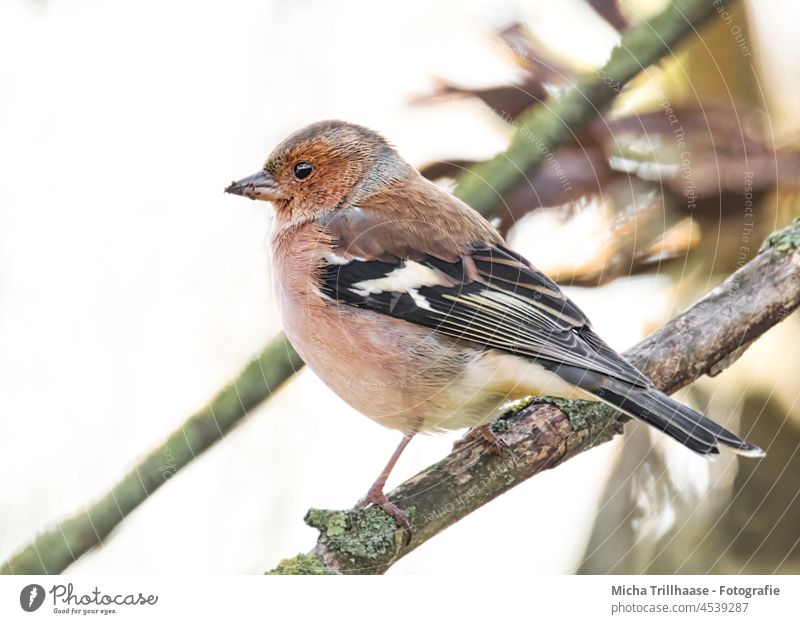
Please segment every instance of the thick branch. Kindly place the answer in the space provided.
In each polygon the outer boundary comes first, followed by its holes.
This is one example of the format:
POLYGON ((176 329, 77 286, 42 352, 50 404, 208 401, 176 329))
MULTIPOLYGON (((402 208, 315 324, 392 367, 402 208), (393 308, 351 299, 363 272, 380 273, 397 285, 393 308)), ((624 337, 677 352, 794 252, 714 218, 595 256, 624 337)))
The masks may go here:
MULTIPOLYGON (((310 554, 283 561, 274 573, 382 573, 402 557, 465 516, 521 482, 546 469, 553 468, 588 449, 604 443, 622 431, 622 420, 614 409, 594 403, 545 399, 506 415, 495 424, 495 433, 512 449, 514 460, 488 452, 485 443, 473 443, 459 449, 398 487, 388 497, 406 512, 414 526, 409 544, 403 543, 403 533, 387 515, 375 508, 355 512, 311 510, 306 517, 307 523, 321 530, 318 545, 310 554)), ((626 353, 627 358, 644 372, 665 392, 673 392, 705 374, 716 374, 733 362, 752 341, 800 307, 800 219, 771 238, 760 254, 679 317, 626 353)))
MULTIPOLYGON (((42 534, 0 567, 1 573, 58 573, 103 540, 121 521, 165 481, 165 474, 172 476, 218 440, 253 408, 268 398, 302 363, 284 338, 276 338, 238 378, 221 390, 216 399, 196 414, 144 459, 109 492, 82 512, 61 522, 54 528, 42 534), (174 470, 163 471, 166 448, 174 455, 174 470), (249 390, 239 403, 237 397, 245 386, 249 390)), ((557 101, 534 107, 520 118, 519 127, 507 151, 465 173, 459 180, 455 194, 483 214, 494 215, 501 195, 545 159, 546 155, 572 138, 574 132, 597 115, 639 71, 657 60, 716 11, 710 0, 675 0, 663 12, 651 20, 629 29, 605 66, 595 74, 583 78, 557 101)))

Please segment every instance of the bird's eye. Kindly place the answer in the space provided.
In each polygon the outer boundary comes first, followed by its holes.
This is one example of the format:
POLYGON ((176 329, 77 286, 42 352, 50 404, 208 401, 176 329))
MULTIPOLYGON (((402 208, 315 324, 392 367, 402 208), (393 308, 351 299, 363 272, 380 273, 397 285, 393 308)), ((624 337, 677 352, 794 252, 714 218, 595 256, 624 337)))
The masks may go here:
POLYGON ((313 170, 313 166, 309 163, 305 161, 301 161, 294 165, 294 174, 296 178, 302 180, 306 178, 311 174, 313 170))

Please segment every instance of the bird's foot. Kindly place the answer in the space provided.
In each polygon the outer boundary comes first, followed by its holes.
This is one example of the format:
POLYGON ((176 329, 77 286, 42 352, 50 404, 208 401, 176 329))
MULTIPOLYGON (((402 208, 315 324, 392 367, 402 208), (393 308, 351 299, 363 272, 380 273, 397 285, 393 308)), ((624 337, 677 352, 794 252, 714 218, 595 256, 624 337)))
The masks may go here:
POLYGON ((516 464, 516 458, 510 446, 507 444, 492 431, 490 424, 470 428, 465 435, 453 444, 453 451, 457 450, 468 444, 476 442, 484 442, 489 444, 489 452, 493 453, 501 457, 510 459, 516 464))
POLYGON ((398 525, 410 531, 411 526, 406 513, 396 505, 389 500, 382 490, 378 489, 370 489, 366 496, 356 504, 355 509, 362 509, 370 505, 378 506, 389 515, 394 518, 398 525))
POLYGON ((376 488, 373 486, 363 498, 355 505, 354 509, 363 509, 370 505, 378 507, 394 519, 399 528, 404 529, 404 545, 408 545, 411 539, 412 529, 410 522, 406 513, 396 505, 390 501, 381 488, 376 488))
POLYGON ((378 506, 386 513, 393 518, 399 527, 404 529, 404 544, 409 545, 411 538, 411 525, 405 512, 389 500, 383 491, 389 475, 403 451, 409 443, 414 434, 404 436, 384 469, 370 488, 365 497, 356 504, 355 509, 361 509, 370 505, 378 506))

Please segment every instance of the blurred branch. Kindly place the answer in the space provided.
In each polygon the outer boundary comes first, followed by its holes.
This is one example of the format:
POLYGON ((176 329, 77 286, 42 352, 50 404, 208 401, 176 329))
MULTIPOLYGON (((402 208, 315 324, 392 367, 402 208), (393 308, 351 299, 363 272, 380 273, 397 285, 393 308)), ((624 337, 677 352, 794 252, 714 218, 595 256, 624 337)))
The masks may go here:
POLYGON ((619 45, 614 48, 608 62, 596 72, 582 76, 554 102, 532 107, 512 123, 518 128, 507 150, 465 172, 460 178, 455 194, 486 216, 506 216, 498 214, 497 205, 502 204, 504 195, 525 177, 526 173, 539 166, 557 148, 575 138, 575 134, 612 102, 626 84, 647 66, 656 62, 698 26, 732 2, 724 0, 716 4, 708 0, 673 0, 662 12, 650 19, 627 29, 619 45))
MULTIPOLYGON (((224 388, 210 404, 191 417, 142 461, 109 492, 82 512, 61 522, 54 528, 42 534, 0 567, 1 573, 58 573, 102 541, 121 521, 165 481, 165 474, 172 476, 223 436, 249 411, 265 400, 303 364, 284 337, 279 337, 267 346, 234 382, 224 388), (172 453, 172 470, 164 473, 166 449, 172 453)), ((678 42, 717 10, 708 0, 675 0, 661 14, 628 30, 606 65, 595 74, 582 78, 557 101, 533 108, 520 117, 518 129, 507 151, 465 173, 459 180, 455 194, 483 214, 494 214, 501 195, 529 170, 544 161, 547 153, 570 139, 575 131, 596 116, 638 72, 664 55, 678 42)))
MULTIPOLYGON (((378 574, 385 572, 392 564, 462 518, 537 473, 558 466, 586 450, 608 441, 622 431, 622 416, 604 405, 579 401, 541 399, 501 417, 493 426, 498 437, 509 447, 514 457, 500 457, 485 442, 475 442, 459 447, 447 457, 403 483, 388 496, 409 516, 413 529, 408 544, 392 519, 377 508, 354 511, 309 510, 305 521, 320 531, 318 543, 313 552, 282 561, 273 573, 284 574, 313 573, 378 574)), ((800 219, 771 237, 760 254, 679 317, 626 353, 626 358, 648 375, 659 388, 670 394, 705 374, 715 375, 734 362, 755 339, 800 307, 800 219)))
POLYGON ((304 364, 285 337, 281 335, 272 340, 232 383, 225 387, 205 406, 193 415, 149 453, 106 494, 83 510, 36 537, 34 541, 12 557, 0 567, 1 574, 48 574, 59 573, 93 547, 99 546, 114 528, 130 513, 180 470, 224 436, 252 409, 268 398, 304 364))

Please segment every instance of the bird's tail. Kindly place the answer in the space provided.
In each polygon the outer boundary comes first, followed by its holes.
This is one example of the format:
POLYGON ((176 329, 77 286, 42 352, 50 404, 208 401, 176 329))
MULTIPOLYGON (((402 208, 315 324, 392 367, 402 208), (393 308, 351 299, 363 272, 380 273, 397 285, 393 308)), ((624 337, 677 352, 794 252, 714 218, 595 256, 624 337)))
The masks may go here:
POLYGON ((695 411, 655 389, 640 388, 620 383, 612 383, 591 391, 602 401, 618 409, 628 415, 643 421, 668 435, 690 449, 704 455, 718 454, 720 445, 731 448, 735 453, 749 457, 762 457, 766 454, 762 449, 745 441, 726 429, 695 411))

